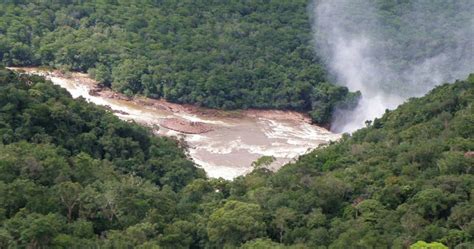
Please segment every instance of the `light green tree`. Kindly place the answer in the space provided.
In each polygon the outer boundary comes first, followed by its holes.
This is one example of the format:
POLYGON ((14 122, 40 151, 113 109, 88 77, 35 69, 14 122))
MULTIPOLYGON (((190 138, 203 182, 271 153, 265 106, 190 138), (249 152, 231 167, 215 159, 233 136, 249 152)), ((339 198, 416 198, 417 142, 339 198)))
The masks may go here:
POLYGON ((239 245, 243 242, 266 235, 265 234, 265 224, 263 221, 263 214, 259 206, 255 204, 250 204, 238 201, 228 201, 222 208, 218 209, 210 216, 207 230, 210 242, 220 247, 226 246, 230 247, 234 247, 239 245))
POLYGON ((414 244, 410 246, 410 249, 448 249, 448 247, 438 242, 436 242, 428 243, 423 241, 419 241, 414 244))

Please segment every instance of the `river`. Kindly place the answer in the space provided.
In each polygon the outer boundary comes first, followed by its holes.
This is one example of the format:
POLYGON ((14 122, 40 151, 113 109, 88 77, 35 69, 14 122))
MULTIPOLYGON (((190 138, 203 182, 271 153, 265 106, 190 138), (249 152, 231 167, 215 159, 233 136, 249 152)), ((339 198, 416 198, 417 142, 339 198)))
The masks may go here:
POLYGON ((91 94, 91 89, 94 89, 94 81, 85 74, 73 73, 66 75, 54 72, 49 72, 36 68, 10 68, 32 74, 43 75, 53 83, 64 88, 75 98, 82 97, 88 101, 112 109, 117 116, 124 120, 131 120, 154 128, 155 132, 160 135, 177 137, 187 143, 189 156, 201 167, 206 171, 209 177, 229 179, 248 173, 252 170, 252 162, 263 156, 273 156, 276 160, 268 167, 274 171, 299 156, 321 145, 340 138, 340 134, 335 134, 323 128, 310 124, 309 119, 302 114, 288 111, 256 110, 249 110, 238 112, 228 112, 218 111, 219 115, 212 115, 213 111, 205 112, 188 111, 194 108, 181 108, 182 105, 173 104, 161 101, 161 105, 141 104, 142 103, 154 103, 153 100, 139 101, 132 101, 105 95, 91 94), (212 128, 208 132, 197 134, 190 134, 169 129, 163 126, 163 120, 169 120, 176 119, 200 123, 212 128), (157 108, 164 106, 168 108, 157 108))

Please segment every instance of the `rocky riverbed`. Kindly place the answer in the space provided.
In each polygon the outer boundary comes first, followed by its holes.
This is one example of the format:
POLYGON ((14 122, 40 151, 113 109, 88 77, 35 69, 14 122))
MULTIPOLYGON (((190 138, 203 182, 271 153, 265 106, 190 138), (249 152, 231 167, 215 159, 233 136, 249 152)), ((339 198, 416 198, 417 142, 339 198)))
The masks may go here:
POLYGON ((122 119, 131 120, 152 127, 156 134, 175 137, 186 142, 190 157, 207 172, 210 177, 221 177, 228 179, 250 172, 252 168, 251 163, 262 156, 272 156, 277 158, 269 168, 275 170, 306 152, 330 141, 339 139, 340 135, 332 133, 325 129, 311 124, 308 117, 298 112, 271 110, 258 110, 226 111, 203 108, 190 105, 182 105, 160 100, 141 97, 129 97, 106 88, 99 87, 97 83, 86 74, 80 73, 62 73, 58 71, 49 71, 36 68, 11 68, 29 74, 43 75, 55 84, 67 89, 74 98, 83 97, 88 101, 106 107, 122 119))

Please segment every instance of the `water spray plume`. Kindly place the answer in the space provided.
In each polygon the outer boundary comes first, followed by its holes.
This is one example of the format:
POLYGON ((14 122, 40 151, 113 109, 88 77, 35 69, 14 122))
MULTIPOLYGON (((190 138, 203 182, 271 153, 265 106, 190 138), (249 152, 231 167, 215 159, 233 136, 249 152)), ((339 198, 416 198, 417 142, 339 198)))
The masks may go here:
POLYGON ((379 117, 388 109, 393 109, 409 97, 421 96, 438 84, 464 78, 474 71, 474 1, 470 0, 447 1, 443 0, 408 0, 400 1, 378 0, 317 0, 312 4, 316 50, 325 61, 335 81, 354 91, 360 90, 363 97, 355 110, 336 110, 333 120, 333 130, 340 132, 351 132, 364 126, 365 121, 379 117))

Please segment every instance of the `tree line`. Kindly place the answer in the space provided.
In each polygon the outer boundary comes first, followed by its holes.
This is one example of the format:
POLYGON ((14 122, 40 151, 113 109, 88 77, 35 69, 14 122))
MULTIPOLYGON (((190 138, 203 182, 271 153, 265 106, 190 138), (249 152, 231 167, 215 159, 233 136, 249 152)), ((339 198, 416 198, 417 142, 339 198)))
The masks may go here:
POLYGON ((113 114, 82 99, 73 100, 67 92, 41 77, 20 75, 0 68, 0 248, 409 248, 424 248, 428 245, 440 248, 472 248, 474 235, 473 170, 474 130, 474 74, 466 80, 440 86, 424 97, 411 99, 393 111, 387 111, 383 117, 367 123, 367 127, 326 147, 317 149, 274 173, 258 166, 252 173, 232 180, 210 179, 188 159, 179 144, 172 139, 153 136, 149 130, 132 123, 118 120, 113 114))
POLYGON ((347 88, 330 84, 324 67, 314 52, 306 0, 288 1, 272 1, 258 0, 244 1, 144 0, 124 1, 106 0, 84 1, 30 1, 17 0, 0 2, 0 61, 7 65, 25 66, 34 65, 49 66, 66 70, 88 72, 102 84, 129 95, 140 94, 154 98, 164 98, 175 103, 188 103, 213 108, 233 109, 262 108, 290 109, 309 113, 316 123, 329 124, 334 108, 350 108, 356 105, 360 93, 350 93, 347 88))

